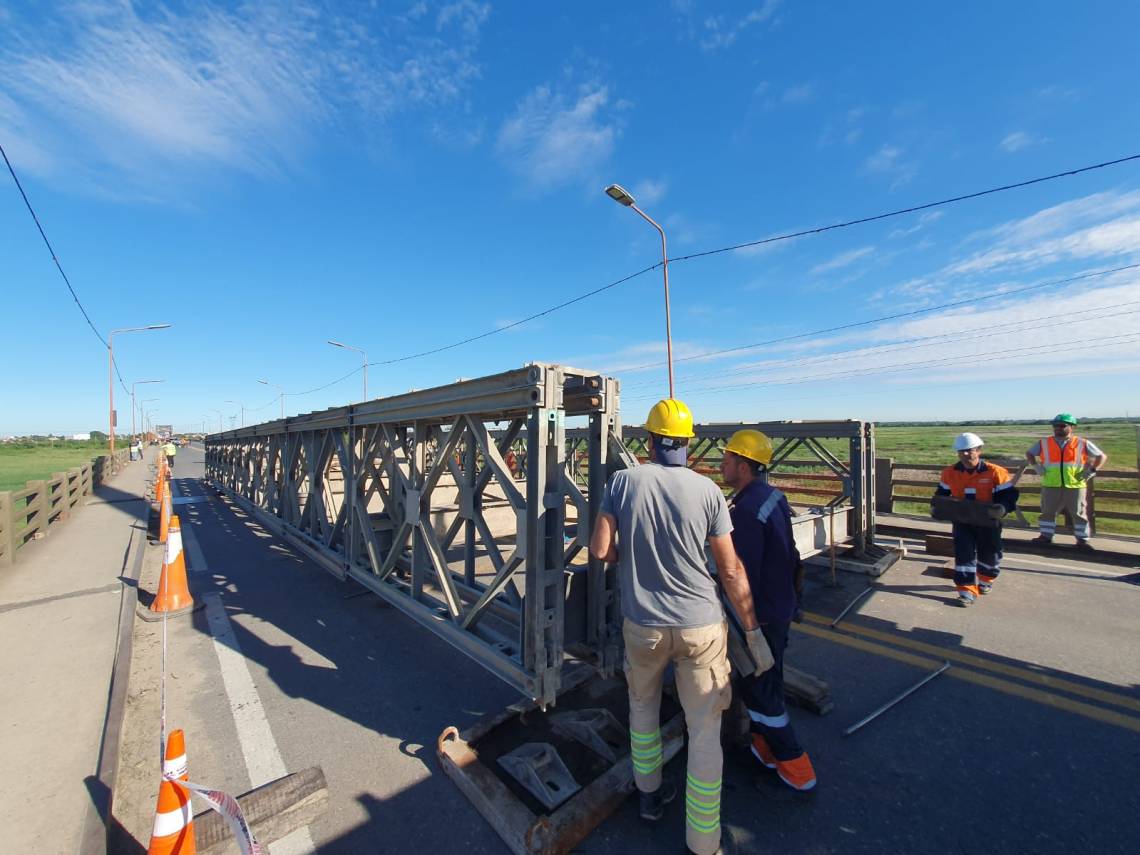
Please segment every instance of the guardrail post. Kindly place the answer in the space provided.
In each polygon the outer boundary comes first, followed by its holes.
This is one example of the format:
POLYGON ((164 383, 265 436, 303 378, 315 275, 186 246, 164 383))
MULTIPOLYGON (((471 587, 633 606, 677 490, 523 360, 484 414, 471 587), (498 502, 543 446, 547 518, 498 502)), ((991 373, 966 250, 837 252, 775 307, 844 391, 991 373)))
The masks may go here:
POLYGON ((46 480, 27 481, 27 489, 35 490, 36 498, 34 503, 29 501, 25 509, 25 532, 31 527, 28 521, 34 514, 36 518, 35 532, 31 535, 45 536, 48 526, 48 515, 50 511, 50 501, 48 484, 46 480))
POLYGON ((10 491, 0 492, 0 566, 7 566, 13 564, 16 547, 15 542, 15 523, 13 515, 13 503, 10 491))
MULTIPOLYGON (((52 474, 52 482, 59 482, 57 495, 59 499, 58 507, 59 511, 57 521, 66 521, 70 516, 70 506, 68 500, 68 474, 65 472, 57 472, 52 474)), ((49 505, 55 506, 54 498, 56 497, 49 496, 49 505)))
POLYGON ((894 459, 875 457, 876 506, 874 511, 884 513, 893 513, 894 509, 893 492, 893 471, 894 459))

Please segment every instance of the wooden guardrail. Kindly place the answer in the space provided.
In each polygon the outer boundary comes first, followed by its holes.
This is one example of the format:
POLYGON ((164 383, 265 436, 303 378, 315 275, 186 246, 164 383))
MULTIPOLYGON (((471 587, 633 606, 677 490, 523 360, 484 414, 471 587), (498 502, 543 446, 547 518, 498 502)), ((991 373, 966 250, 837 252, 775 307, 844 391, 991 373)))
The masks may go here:
MULTIPOLYGON (((924 505, 928 503, 944 466, 935 464, 919 464, 899 463, 890 458, 875 458, 876 495, 876 511, 882 513, 895 513, 895 504, 924 505)), ((1096 532, 1096 520, 1140 522, 1140 513, 1103 507, 1104 502, 1112 502, 1114 507, 1124 503, 1129 507, 1140 508, 1140 474, 1136 471, 1103 469, 1087 483, 1087 511, 1091 529, 1096 532), (1127 489, 1116 489, 1123 485, 1127 489), (1096 507, 1099 500, 1101 508, 1096 507)), ((1001 460, 996 458, 993 462, 1005 467, 1015 474, 1021 473, 1017 485, 1021 497, 1017 508, 1022 513, 1039 514, 1040 480, 1032 467, 1027 467, 1024 459, 1001 460)), ((1032 525, 1020 515, 1018 519, 1009 518, 1008 525, 1027 527, 1032 525)))
POLYGON ((0 492, 0 566, 10 565, 17 559, 19 551, 28 543, 45 536, 50 527, 69 519, 76 507, 99 486, 121 470, 128 460, 128 448, 111 455, 103 455, 86 464, 53 474, 51 478, 28 481, 22 490, 0 492))

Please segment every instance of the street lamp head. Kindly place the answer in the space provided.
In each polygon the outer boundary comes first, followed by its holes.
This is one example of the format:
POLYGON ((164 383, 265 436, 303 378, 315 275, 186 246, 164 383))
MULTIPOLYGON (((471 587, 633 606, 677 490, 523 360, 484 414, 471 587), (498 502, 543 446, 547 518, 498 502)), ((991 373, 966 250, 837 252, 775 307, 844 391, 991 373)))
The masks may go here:
POLYGON ((264 379, 258 379, 257 382, 261 384, 268 385, 270 385, 268 381, 264 379))
POLYGON ((154 325, 150 325, 145 327, 146 330, 156 330, 169 328, 173 325, 169 324, 158 324, 154 325))
POLYGON ((333 340, 328 340, 327 343, 334 346, 347 349, 347 345, 333 340))
POLYGON ((617 202, 627 207, 632 206, 635 202, 634 197, 626 190, 618 184, 611 184, 605 188, 605 193, 617 202))

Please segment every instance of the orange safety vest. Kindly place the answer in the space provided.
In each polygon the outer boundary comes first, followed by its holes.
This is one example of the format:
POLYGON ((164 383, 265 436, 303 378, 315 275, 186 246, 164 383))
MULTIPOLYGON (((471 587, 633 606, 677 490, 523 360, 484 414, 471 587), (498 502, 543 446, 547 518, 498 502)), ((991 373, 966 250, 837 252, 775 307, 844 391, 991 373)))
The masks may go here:
POLYGON ((1076 489, 1085 486, 1079 475, 1088 462, 1088 457, 1086 441, 1074 435, 1067 442, 1063 449, 1053 436, 1041 440, 1042 463, 1044 468, 1042 487, 1062 487, 1076 489))

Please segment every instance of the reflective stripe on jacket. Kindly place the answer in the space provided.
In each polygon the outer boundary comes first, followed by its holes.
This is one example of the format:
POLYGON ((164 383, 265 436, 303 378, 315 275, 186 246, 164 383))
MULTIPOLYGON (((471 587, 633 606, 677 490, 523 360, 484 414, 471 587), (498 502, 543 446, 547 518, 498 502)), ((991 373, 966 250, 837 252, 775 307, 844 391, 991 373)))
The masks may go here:
POLYGON ((1019 493, 1008 470, 999 465, 980 460, 976 469, 969 470, 960 462, 944 469, 935 495, 951 496, 955 498, 1002 505, 1009 511, 1014 511, 1019 493))
POLYGON ((1063 449, 1053 436, 1041 440, 1042 463, 1044 470, 1042 487, 1062 487, 1078 489, 1085 485, 1079 476, 1088 461, 1086 441, 1075 436, 1071 437, 1063 449))

